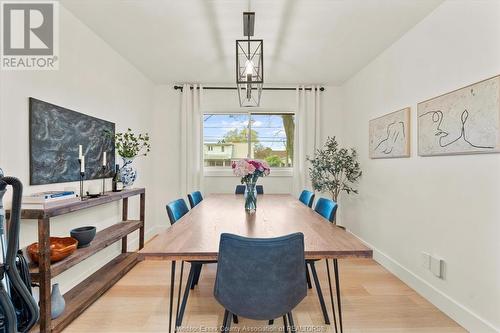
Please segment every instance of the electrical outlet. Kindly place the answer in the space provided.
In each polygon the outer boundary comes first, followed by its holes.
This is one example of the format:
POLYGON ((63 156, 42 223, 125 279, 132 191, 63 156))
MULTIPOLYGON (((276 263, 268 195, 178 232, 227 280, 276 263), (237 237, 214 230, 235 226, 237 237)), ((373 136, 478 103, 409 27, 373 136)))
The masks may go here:
POLYGON ((421 252, 421 263, 422 267, 428 270, 430 270, 431 262, 430 258, 431 258, 430 254, 425 252, 421 252))
POLYGON ((430 256, 430 271, 436 276, 440 278, 444 277, 443 276, 443 271, 444 261, 441 259, 430 256))

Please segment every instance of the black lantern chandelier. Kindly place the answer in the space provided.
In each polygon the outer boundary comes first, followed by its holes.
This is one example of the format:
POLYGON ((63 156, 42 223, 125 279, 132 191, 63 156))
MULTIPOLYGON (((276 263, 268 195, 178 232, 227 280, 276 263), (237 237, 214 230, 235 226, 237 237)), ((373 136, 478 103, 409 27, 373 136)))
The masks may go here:
POLYGON ((236 40, 236 80, 238 91, 240 106, 245 107, 258 107, 260 104, 262 89, 264 81, 263 62, 263 39, 250 39, 254 34, 255 12, 243 12, 243 19, 244 35, 247 39, 236 40))

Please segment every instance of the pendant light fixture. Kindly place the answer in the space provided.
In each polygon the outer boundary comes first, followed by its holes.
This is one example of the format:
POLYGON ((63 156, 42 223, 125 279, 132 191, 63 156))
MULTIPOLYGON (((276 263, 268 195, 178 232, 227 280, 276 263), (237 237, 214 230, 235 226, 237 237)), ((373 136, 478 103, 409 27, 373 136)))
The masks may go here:
POLYGON ((247 39, 236 40, 236 80, 238 91, 240 106, 245 107, 259 107, 264 80, 263 63, 263 39, 250 39, 254 36, 255 12, 243 12, 243 29, 244 35, 247 39))

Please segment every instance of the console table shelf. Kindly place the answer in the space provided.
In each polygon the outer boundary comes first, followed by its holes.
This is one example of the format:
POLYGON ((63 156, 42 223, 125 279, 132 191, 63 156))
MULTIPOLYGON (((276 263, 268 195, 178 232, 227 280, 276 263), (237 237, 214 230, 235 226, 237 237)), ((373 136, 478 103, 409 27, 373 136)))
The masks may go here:
MULTIPOLYGON (((143 224, 142 221, 124 221, 113 225, 97 233, 95 238, 89 246, 85 248, 78 249, 70 256, 58 262, 51 264, 50 270, 52 278, 58 275, 103 249, 115 243, 132 232, 141 228, 143 224)), ((38 265, 32 263, 30 267, 30 272, 33 280, 38 282, 39 272, 38 265)))
POLYGON ((129 189, 119 192, 108 192, 103 196, 82 201, 75 201, 63 203, 56 203, 45 209, 22 209, 21 214, 21 219, 38 219, 39 266, 30 266, 30 272, 33 280, 38 281, 40 288, 40 321, 31 331, 50 332, 60 332, 72 321, 131 269, 138 261, 138 252, 128 252, 127 245, 127 235, 139 229, 139 249, 143 249, 144 243, 145 213, 145 188, 136 189, 129 189), (89 247, 78 249, 71 255, 61 261, 50 264, 50 218, 122 200, 122 221, 108 227, 98 232, 89 247), (56 319, 52 320, 50 299, 51 287, 51 279, 107 247, 121 240, 122 246, 122 253, 68 292, 64 294, 66 307, 62 315, 56 319), (128 197, 140 195, 140 205, 139 220, 128 220, 128 197))

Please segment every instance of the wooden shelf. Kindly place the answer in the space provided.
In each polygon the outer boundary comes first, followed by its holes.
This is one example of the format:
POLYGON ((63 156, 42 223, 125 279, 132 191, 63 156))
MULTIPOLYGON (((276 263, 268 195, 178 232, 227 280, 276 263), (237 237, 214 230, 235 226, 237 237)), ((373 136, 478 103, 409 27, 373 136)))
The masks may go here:
MULTIPOLYGON (((130 233, 144 226, 142 221, 129 221, 120 222, 98 232, 89 247, 78 249, 70 256, 58 262, 51 264, 50 269, 52 278, 58 275, 93 255, 99 251, 107 247, 120 240, 130 233)), ((34 281, 38 281, 38 275, 39 269, 37 265, 33 264, 30 268, 30 272, 34 281)))
POLYGON ((139 231, 139 249, 143 249, 144 243, 145 221, 145 188, 129 189, 119 192, 107 192, 103 197, 78 201, 55 203, 44 209, 21 209, 21 219, 38 219, 39 267, 34 266, 30 267, 31 278, 39 283, 40 317, 36 330, 43 332, 60 331, 82 312, 134 266, 138 259, 138 253, 128 252, 128 244, 127 235, 137 230, 139 231), (81 210, 86 209, 117 201, 122 201, 122 221, 98 232, 89 247, 76 250, 72 255, 59 262, 50 264, 50 238, 51 218, 81 210), (122 254, 117 257, 75 287, 65 295, 66 303, 66 309, 63 315, 55 321, 51 320, 51 279, 121 239, 122 254), (128 217, 129 197, 139 196, 139 220, 130 220, 128 217))
MULTIPOLYGON (((84 280, 64 295, 66 307, 62 315, 56 319, 51 321, 51 332, 61 332, 67 326, 86 309, 109 289, 129 271, 136 265, 138 255, 135 251, 121 254, 84 280)), ((38 324, 30 332, 36 332, 40 331, 38 324)))
MULTIPOLYGON (((86 209, 97 206, 116 201, 133 196, 145 193, 145 188, 137 188, 135 189, 126 189, 120 192, 106 192, 105 195, 97 198, 90 198, 83 201, 75 201, 59 203, 56 202, 45 209, 21 209, 21 219, 35 219, 48 218, 65 214, 80 210, 86 209)), ((7 218, 9 218, 10 211, 7 211, 7 218)))

